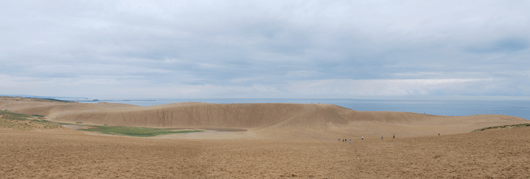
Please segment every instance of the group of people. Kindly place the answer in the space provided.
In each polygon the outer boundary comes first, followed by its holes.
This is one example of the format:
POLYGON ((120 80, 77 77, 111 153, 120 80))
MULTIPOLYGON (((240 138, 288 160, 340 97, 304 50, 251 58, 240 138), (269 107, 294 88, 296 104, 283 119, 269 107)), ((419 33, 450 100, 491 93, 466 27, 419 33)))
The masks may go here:
MULTIPOLYGON (((342 139, 342 142, 348 142, 348 139, 342 139)), ((396 138, 395 134, 393 134, 393 138, 396 138)), ((361 140, 364 140, 364 138, 362 135, 361 140)), ((351 144, 351 139, 349 139, 349 143, 351 144)), ((340 142, 341 140, 339 137, 338 141, 340 142)), ((438 133, 438 136, 440 136, 440 133, 438 133)), ((383 136, 381 136, 381 139, 383 139, 383 136)))
MULTIPOLYGON (((342 142, 347 142, 348 140, 348 139, 342 139, 342 142)), ((364 138, 362 135, 361 140, 364 140, 364 138)), ((351 143, 351 139, 349 139, 349 141, 350 145, 351 143)), ((393 134, 393 138, 395 138, 395 134, 393 134)), ((340 142, 341 140, 339 137, 338 141, 340 142)), ((383 136, 381 136, 381 139, 383 139, 383 136)), ((438 135, 440 135, 439 133, 438 135)))
MULTIPOLYGON (((342 142, 347 142, 348 140, 346 139, 342 139, 342 142)), ((350 145, 351 143, 351 139, 349 139, 349 141, 350 145)), ((340 142, 341 139, 339 137, 338 141, 340 142)))

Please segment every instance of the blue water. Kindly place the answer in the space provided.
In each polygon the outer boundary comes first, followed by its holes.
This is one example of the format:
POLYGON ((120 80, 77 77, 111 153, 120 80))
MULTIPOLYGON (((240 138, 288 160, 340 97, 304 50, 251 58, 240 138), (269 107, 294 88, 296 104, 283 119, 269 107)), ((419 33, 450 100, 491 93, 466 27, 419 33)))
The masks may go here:
POLYGON ((144 106, 148 106, 181 102, 196 102, 219 103, 308 103, 321 103, 332 104, 360 111, 392 111, 409 112, 430 114, 452 116, 464 116, 484 114, 498 114, 514 116, 530 119, 530 101, 508 101, 472 100, 458 101, 450 100, 383 100, 351 99, 151 99, 147 101, 136 101, 132 100, 128 101, 118 100, 109 101, 103 100, 99 102, 123 103, 144 106))

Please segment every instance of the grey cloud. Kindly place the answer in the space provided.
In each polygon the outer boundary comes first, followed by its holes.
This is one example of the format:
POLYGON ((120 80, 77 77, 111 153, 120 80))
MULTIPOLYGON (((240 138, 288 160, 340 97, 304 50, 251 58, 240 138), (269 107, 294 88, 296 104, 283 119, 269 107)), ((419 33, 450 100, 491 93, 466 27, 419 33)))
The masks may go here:
MULTIPOLYGON (((208 85, 226 87, 227 95, 236 87, 247 87, 249 94, 266 94, 261 92, 251 92, 254 86, 267 86, 259 89, 277 89, 273 96, 289 92, 288 86, 297 81, 336 79, 449 79, 503 78, 514 89, 500 88, 484 94, 524 95, 524 85, 519 85, 517 81, 528 67, 530 23, 530 15, 524 7, 530 5, 527 1, 353 1, 109 1, 54 1, 50 2, 30 1, 8 1, 0 3, 0 38, 4 39, 0 44, 0 62, 5 64, 0 69, 2 74, 14 77, 27 77, 38 80, 60 78, 81 79, 85 77, 105 76, 118 81, 136 80, 151 85, 201 86, 208 85)), ((444 86, 431 94, 447 95, 459 90, 468 96, 472 93, 444 86)), ((331 94, 333 89, 322 93, 331 94)), ((522 78, 525 83, 529 78, 522 78)))

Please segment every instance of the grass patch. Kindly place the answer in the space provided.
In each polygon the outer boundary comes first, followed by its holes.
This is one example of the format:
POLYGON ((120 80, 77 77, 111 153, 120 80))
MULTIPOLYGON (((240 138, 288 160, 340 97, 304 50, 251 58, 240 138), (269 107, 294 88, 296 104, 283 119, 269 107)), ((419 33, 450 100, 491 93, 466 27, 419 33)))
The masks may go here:
POLYGON ((0 120, 0 128, 7 128, 17 130, 22 130, 24 131, 31 130, 34 128, 29 124, 24 122, 20 122, 16 120, 5 119, 3 118, 1 119, 0 120))
POLYGON ((74 125, 76 124, 68 123, 60 122, 56 122, 56 124, 63 125, 74 125))
POLYGON ((24 114, 14 113, 6 110, 4 111, 0 111, 0 115, 2 115, 2 118, 5 119, 18 120, 23 121, 28 120, 27 118, 31 116, 24 114))
POLYGON ((62 100, 50 98, 46 98, 32 97, 28 97, 10 96, 0 96, 0 99, 4 98, 3 99, 19 101, 27 101, 29 100, 41 102, 53 102, 70 103, 78 103, 74 101, 62 100))
POLYGON ((169 129, 157 128, 132 127, 107 126, 90 126, 90 128, 88 129, 80 129, 78 130, 87 131, 98 132, 106 134, 117 135, 125 135, 139 137, 150 137, 154 136, 168 134, 183 133, 200 132, 204 132, 200 130, 184 130, 178 131, 169 129))
POLYGON ((471 131, 474 132, 489 130, 501 128, 512 128, 525 127, 529 127, 530 125, 530 123, 525 123, 523 124, 518 124, 508 125, 498 126, 494 126, 478 129, 471 131))
POLYGON ((35 119, 29 120, 28 117, 32 117, 36 115, 29 116, 31 115, 15 113, 7 111, 0 111, 0 127, 4 128, 8 128, 18 130, 23 130, 44 129, 51 129, 60 128, 61 126, 53 122, 48 121, 44 120, 37 120, 35 119))
POLYGON ((69 103, 77 103, 72 101, 63 100, 48 98, 27 98, 29 99, 36 100, 34 101, 49 102, 54 102, 69 103))
POLYGON ((79 129, 77 130, 98 132, 106 134, 119 135, 125 135, 139 137, 150 137, 160 135, 180 133, 205 132, 201 130, 179 130, 173 129, 155 128, 133 127, 129 127, 109 126, 105 123, 104 126, 94 125, 83 125, 82 122, 76 122, 75 124, 69 123, 65 123, 55 122, 44 120, 32 119, 30 118, 36 117, 41 118, 42 115, 30 115, 15 113, 6 110, 2 111, 0 109, 0 127, 5 128, 9 128, 17 130, 49 129, 59 128, 63 127, 60 125, 67 125, 86 126, 90 128, 86 129, 79 129), (27 119, 29 118, 32 120, 27 119))

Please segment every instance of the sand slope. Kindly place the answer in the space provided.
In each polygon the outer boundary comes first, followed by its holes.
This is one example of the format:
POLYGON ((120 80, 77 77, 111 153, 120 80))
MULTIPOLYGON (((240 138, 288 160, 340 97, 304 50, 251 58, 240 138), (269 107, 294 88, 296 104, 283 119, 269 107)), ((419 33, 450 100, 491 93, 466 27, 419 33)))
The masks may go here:
POLYGON ((452 117, 393 112, 362 112, 331 105, 301 104, 226 104, 182 103, 148 107, 119 104, 83 104, 48 102, 38 102, 22 99, 17 100, 0 98, 0 109, 29 114, 47 115, 49 120, 122 125, 169 127, 224 127, 249 129, 245 132, 174 134, 148 138, 109 135, 78 131, 67 128, 25 131, 0 128, 0 178, 528 178, 530 174, 530 127, 469 132, 474 129, 487 126, 529 122, 525 119, 499 115, 485 115, 461 117, 452 117), (340 138, 352 138, 352 144, 336 141, 340 138), (396 133, 399 138, 391 139, 391 133, 396 133), (385 135, 384 141, 380 139, 380 135, 385 135), (365 136, 365 140, 360 140, 360 135, 365 136), (436 137, 439 130, 442 135, 436 137))
POLYGON ((517 117, 498 115, 458 116, 454 117, 448 116, 440 116, 402 112, 376 112, 356 111, 338 106, 326 104, 287 104, 283 103, 253 104, 221 104, 199 103, 179 103, 146 107, 132 105, 108 103, 85 104, 75 103, 45 102, 5 100, 0 100, 0 110, 8 110, 28 114, 36 114, 45 115, 51 121, 77 122, 123 126, 166 127, 175 128, 227 128, 248 129, 252 137, 260 136, 267 138, 300 138, 323 139, 354 138, 362 136, 369 137, 379 137, 383 135, 389 137, 393 134, 402 137, 438 135, 437 133, 447 134, 464 133, 480 128, 489 126, 524 123, 529 121, 517 117))
POLYGON ((526 178, 530 177, 529 165, 530 161, 530 128, 521 128, 496 130, 450 135, 389 139, 354 140, 352 144, 326 141, 314 142, 301 141, 289 142, 274 140, 184 140, 114 136, 101 136, 87 135, 74 130, 66 131, 25 132, 0 129, 0 178, 526 178))

